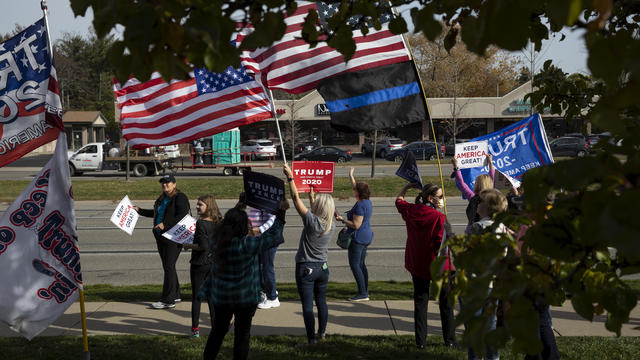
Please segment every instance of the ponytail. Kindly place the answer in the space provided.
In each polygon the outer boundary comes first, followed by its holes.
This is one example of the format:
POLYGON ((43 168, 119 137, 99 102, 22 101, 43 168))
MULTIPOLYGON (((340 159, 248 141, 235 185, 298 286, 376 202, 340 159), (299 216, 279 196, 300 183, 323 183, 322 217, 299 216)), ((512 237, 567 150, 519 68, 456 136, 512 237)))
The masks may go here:
POLYGON ((433 184, 425 184, 422 189, 422 191, 418 195, 415 200, 416 205, 417 204, 421 203, 426 205, 428 202, 428 197, 431 196, 435 196, 439 189, 441 188, 437 185, 433 184))

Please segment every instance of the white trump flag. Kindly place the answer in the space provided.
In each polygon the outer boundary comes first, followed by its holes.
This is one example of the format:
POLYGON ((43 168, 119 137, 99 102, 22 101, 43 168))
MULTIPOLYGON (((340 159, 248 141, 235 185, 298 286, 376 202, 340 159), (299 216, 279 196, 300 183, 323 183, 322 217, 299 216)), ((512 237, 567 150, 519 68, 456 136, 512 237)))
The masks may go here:
POLYGON ((80 255, 77 244, 76 223, 67 156, 67 141, 65 132, 60 132, 53 157, 22 193, 5 212, 0 221, 0 300, 0 319, 8 324, 11 329, 30 339, 42 332, 61 315, 78 298, 78 289, 83 287, 80 260, 80 255))

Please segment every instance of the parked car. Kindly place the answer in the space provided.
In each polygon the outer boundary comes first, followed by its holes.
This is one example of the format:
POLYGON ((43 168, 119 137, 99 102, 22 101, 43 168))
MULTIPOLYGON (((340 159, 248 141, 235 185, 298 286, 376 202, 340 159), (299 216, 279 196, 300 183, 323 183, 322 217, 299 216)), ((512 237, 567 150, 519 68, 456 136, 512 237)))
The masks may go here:
POLYGON ((615 143, 613 138, 609 132, 603 132, 605 133, 597 134, 592 134, 588 136, 587 143, 587 144, 590 150, 592 148, 596 145, 602 140, 608 140, 611 144, 615 143))
POLYGON ((350 151, 344 150, 336 147, 330 146, 323 146, 310 151, 305 152, 295 155, 294 160, 307 161, 332 161, 336 162, 341 163, 352 160, 352 156, 350 151))
POLYGON ((276 148, 271 140, 263 139, 259 139, 257 140, 248 140, 242 143, 240 147, 240 151, 243 157, 248 156, 251 160, 262 159, 273 157, 275 157, 276 153, 276 148))
MULTIPOLYGON (((307 141, 303 142, 294 145, 294 155, 304 152, 313 150, 320 145, 314 141, 307 141)), ((291 144, 286 144, 285 142, 284 149, 285 153, 288 158, 293 157, 291 150, 291 144)), ((282 156, 282 152, 280 149, 280 145, 276 146, 277 156, 279 158, 283 157, 282 156)))
POLYGON ((585 140, 578 137, 574 137, 566 136, 559 138, 555 139, 550 142, 550 148, 553 156, 576 156, 580 157, 584 156, 588 154, 588 149, 585 140))
MULTIPOLYGON (((380 140, 376 143, 376 157, 385 157, 387 153, 396 149, 403 148, 404 144, 402 140, 398 138, 388 138, 380 140)), ((373 148, 372 143, 366 143, 362 145, 361 151, 365 155, 369 155, 373 153, 373 148)))
MULTIPOLYGON (((391 161, 403 161, 406 155, 407 151, 411 151, 414 155, 417 160, 433 160, 437 159, 435 143, 430 141, 417 141, 409 144, 400 149, 397 149, 390 152, 385 156, 385 159, 391 161)), ((444 158, 444 148, 441 146, 439 146, 440 150, 440 158, 444 158)))
MULTIPOLYGON (((455 154, 455 145, 453 142, 453 139, 449 139, 449 140, 445 145, 445 155, 450 156, 454 156, 455 154)), ((456 138, 456 139, 455 143, 457 144, 461 143, 468 142, 471 140, 469 139, 464 139, 456 138)))

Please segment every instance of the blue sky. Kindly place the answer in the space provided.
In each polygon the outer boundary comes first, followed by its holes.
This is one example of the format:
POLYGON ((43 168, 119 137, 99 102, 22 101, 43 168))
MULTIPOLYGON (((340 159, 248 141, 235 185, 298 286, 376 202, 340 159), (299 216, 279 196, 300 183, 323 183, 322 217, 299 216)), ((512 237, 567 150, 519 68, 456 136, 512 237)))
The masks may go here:
MULTIPOLYGON (((581 33, 565 31, 566 39, 560 43, 559 38, 544 42, 541 52, 536 55, 536 69, 540 69, 546 59, 553 59, 554 64, 569 73, 577 72, 588 73, 586 62, 587 58, 587 53, 581 33)), ((90 9, 84 17, 74 17, 68 0, 48 0, 49 12, 49 23, 53 41, 62 38, 65 32, 69 32, 83 35, 88 33, 94 15, 90 9)), ((39 0, 15 0, 0 13, 0 33, 4 34, 9 33, 14 29, 16 23, 25 27, 37 21, 42 15, 39 0)), ((521 57, 524 63, 529 64, 527 57, 521 52, 516 52, 512 54, 521 57)))

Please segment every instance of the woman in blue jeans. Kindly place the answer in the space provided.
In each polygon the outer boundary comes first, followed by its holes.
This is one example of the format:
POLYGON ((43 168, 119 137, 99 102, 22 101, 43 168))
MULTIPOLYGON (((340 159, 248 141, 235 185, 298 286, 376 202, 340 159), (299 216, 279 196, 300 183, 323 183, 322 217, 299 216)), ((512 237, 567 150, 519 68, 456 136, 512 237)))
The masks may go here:
POLYGON ((326 301, 326 291, 329 275, 327 260, 328 245, 332 237, 336 225, 332 222, 335 209, 333 198, 328 194, 322 194, 314 195, 313 187, 309 193, 310 211, 302 202, 297 191, 290 168, 285 164, 283 169, 289 185, 294 206, 302 219, 303 227, 296 256, 296 271, 295 275, 297 287, 302 304, 303 316, 307 337, 307 344, 312 344, 319 340, 324 340, 328 318, 328 309, 326 301), (313 310, 313 302, 315 298, 318 314, 318 332, 316 337, 315 330, 315 320, 313 310))
POLYGON ((350 267, 356 281, 358 289, 358 293, 347 300, 351 301, 365 301, 369 300, 368 287, 368 271, 365 263, 367 248, 371 243, 373 238, 373 234, 370 224, 370 219, 372 215, 372 205, 369 199, 370 195, 370 189, 368 184, 362 181, 356 182, 354 175, 354 168, 350 168, 350 179, 354 195, 356 202, 352 209, 347 212, 347 220, 337 214, 336 220, 344 223, 354 235, 352 240, 348 249, 348 258, 350 267))

